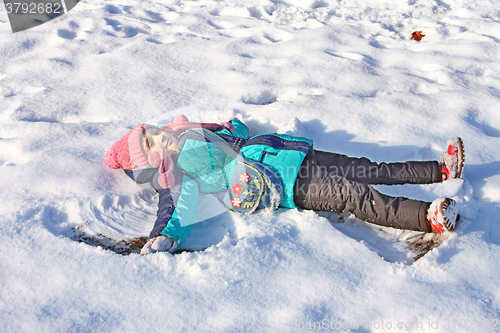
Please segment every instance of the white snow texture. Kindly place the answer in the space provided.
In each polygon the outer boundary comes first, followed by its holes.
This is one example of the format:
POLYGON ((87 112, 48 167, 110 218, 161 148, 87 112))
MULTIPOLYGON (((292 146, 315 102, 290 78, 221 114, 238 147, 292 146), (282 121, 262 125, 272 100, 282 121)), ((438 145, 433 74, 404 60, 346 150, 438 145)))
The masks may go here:
POLYGON ((488 332, 500 330, 500 287, 496 282, 500 273, 500 9, 496 0, 142 0, 83 0, 68 14, 40 26, 12 34, 4 5, 0 10, 0 332, 297 332, 301 331, 368 332, 488 332), (157 198, 151 190, 139 187, 120 171, 106 167, 103 159, 109 146, 137 124, 191 105, 200 121, 220 122, 236 116, 249 126, 251 134, 276 132, 313 138, 316 148, 379 161, 438 160, 450 137, 460 136, 464 141, 466 157, 464 179, 429 185, 377 186, 384 193, 429 201, 445 196, 455 199, 462 218, 448 240, 410 266, 400 258, 389 258, 402 232, 370 226, 350 216, 342 224, 337 214, 295 210, 261 211, 249 216, 228 213, 194 225, 185 247, 203 251, 123 256, 70 239, 70 227, 88 221, 95 230, 122 237, 147 235, 155 219, 157 198), (410 40, 412 31, 422 31, 422 41, 410 40))

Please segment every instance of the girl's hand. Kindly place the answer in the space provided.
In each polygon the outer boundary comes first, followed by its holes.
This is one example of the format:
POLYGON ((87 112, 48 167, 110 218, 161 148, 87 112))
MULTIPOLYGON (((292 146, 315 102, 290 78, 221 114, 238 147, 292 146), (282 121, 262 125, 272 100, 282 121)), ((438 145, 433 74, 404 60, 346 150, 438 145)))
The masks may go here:
POLYGON ((167 236, 161 235, 151 239, 145 244, 141 250, 140 255, 144 256, 144 255, 152 253, 159 251, 167 251, 171 249, 174 244, 174 240, 167 236))

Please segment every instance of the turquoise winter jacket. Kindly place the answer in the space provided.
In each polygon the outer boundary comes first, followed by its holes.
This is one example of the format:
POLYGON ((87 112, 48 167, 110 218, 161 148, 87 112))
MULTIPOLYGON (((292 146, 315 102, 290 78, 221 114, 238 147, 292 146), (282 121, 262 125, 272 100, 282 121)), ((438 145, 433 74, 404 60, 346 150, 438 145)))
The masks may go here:
MULTIPOLYGON (((152 184, 159 194, 159 200, 157 218, 153 229, 150 234, 151 238, 161 234, 173 238, 179 246, 188 235, 196 215, 200 193, 220 194, 228 191, 228 181, 231 177, 235 167, 235 161, 224 152, 214 143, 208 142, 197 131, 187 131, 179 137, 179 153, 173 157, 175 166, 176 187, 163 190, 156 184, 152 184)), ((248 138, 248 127, 236 118, 230 121, 236 129, 232 132, 224 127, 214 132, 229 144, 244 157, 261 163, 273 169, 280 177, 284 188, 284 197, 280 207, 295 208, 293 189, 301 163, 313 144, 311 139, 280 134, 262 134, 248 138)), ((137 173, 133 176, 129 174, 137 182, 137 173)), ((158 179, 154 175, 153 180, 158 179)))

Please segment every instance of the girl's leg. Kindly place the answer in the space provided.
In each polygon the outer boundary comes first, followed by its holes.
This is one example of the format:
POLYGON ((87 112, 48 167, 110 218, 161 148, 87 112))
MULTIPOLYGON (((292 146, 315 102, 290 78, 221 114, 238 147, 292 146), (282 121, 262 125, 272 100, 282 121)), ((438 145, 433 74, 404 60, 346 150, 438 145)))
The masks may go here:
POLYGON ((356 182, 370 184, 381 184, 390 185, 411 183, 414 184, 426 184, 440 182, 442 179, 440 162, 434 161, 413 161, 402 163, 375 163, 366 158, 354 158, 339 154, 315 150, 311 150, 307 155, 302 164, 300 171, 305 172, 316 171, 320 170, 327 173, 332 176, 341 176, 356 182))
POLYGON ((351 213, 360 219, 376 224, 395 228, 431 232, 426 216, 430 203, 399 197, 391 197, 380 193, 367 184, 355 182, 339 175, 332 175, 316 166, 309 166, 302 164, 294 189, 294 199, 297 206, 306 209, 326 211, 334 211, 338 213, 351 213))

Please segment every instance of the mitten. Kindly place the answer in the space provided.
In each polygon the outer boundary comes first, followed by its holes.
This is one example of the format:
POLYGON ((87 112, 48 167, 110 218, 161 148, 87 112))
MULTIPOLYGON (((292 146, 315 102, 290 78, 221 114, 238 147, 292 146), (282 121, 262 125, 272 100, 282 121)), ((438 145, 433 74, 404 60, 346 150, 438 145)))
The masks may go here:
POLYGON ((232 132, 236 131, 235 130, 234 126, 230 121, 228 122, 222 122, 220 125, 225 127, 229 129, 232 132))
POLYGON ((154 238, 150 239, 149 239, 147 243, 143 246, 140 252, 140 255, 143 256, 154 252, 153 251, 151 248, 152 243, 154 242, 154 238))
POLYGON ((171 249, 174 244, 174 240, 168 236, 160 235, 161 236, 157 236, 151 246, 151 249, 155 251, 167 251, 171 249))
POLYGON ((141 250, 140 255, 144 256, 148 254, 153 253, 160 251, 166 251, 171 252, 175 251, 175 246, 174 248, 175 243, 173 239, 167 236, 161 235, 154 238, 152 238, 145 244, 141 250))

